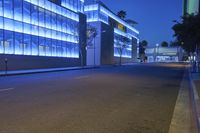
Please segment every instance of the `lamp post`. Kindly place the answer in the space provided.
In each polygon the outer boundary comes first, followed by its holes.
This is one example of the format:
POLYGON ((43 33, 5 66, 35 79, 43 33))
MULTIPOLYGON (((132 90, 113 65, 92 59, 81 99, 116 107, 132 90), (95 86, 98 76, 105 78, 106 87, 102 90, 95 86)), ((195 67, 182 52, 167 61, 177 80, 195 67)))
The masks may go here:
POLYGON ((7 76, 8 66, 8 59, 6 58, 4 59, 5 65, 5 73, 7 76))
POLYGON ((157 62, 157 57, 159 54, 159 44, 157 42, 156 47, 156 57, 155 61, 157 62))
POLYGON ((96 45, 95 43, 96 35, 94 35, 94 66, 96 66, 96 55, 95 57, 96 54, 95 44, 96 45))

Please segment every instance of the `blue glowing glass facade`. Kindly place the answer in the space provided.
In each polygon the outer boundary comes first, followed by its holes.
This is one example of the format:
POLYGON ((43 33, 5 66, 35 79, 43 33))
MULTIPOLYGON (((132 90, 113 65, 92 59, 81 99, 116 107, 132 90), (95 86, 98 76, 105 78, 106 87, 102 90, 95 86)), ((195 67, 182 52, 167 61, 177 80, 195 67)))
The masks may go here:
POLYGON ((37 56, 67 57, 70 58, 79 58, 79 32, 77 27, 79 26, 79 12, 83 12, 83 8, 84 0, 60 0, 60 5, 49 1, 50 0, 0 0, 0 54, 30 55, 37 56))
MULTIPOLYGON (((114 29, 114 57, 120 57, 120 56, 124 58, 132 58, 133 54, 132 55, 133 50, 132 49, 133 41, 134 43, 136 38, 138 44, 139 40, 138 37, 139 33, 136 29, 123 20, 121 19, 108 9, 105 5, 100 2, 96 2, 91 4, 85 5, 84 11, 85 9, 85 13, 87 16, 87 21, 88 23, 97 22, 99 21, 108 25, 112 26, 114 29), (122 41, 125 40, 127 41, 122 41)), ((135 45, 137 45, 136 43, 135 45)))

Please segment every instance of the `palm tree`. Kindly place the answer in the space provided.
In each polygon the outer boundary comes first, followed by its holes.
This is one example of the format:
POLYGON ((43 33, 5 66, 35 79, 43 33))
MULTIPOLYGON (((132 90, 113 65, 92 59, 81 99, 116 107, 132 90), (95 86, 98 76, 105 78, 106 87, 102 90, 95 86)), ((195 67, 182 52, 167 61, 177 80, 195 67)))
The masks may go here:
POLYGON ((168 47, 169 46, 168 42, 164 41, 161 43, 162 48, 163 47, 168 47))
POLYGON ((122 10, 120 10, 117 14, 117 16, 121 18, 121 19, 125 19, 127 14, 126 15, 126 11, 122 10))
POLYGON ((143 62, 145 59, 145 50, 148 44, 149 43, 145 40, 144 40, 140 42, 139 45, 139 57, 141 62, 143 62))

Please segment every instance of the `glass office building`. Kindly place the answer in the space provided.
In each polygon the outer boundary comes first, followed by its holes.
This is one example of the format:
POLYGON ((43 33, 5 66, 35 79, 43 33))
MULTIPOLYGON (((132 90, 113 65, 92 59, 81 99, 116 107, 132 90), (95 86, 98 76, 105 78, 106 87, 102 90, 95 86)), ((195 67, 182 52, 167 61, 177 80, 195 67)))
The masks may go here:
POLYGON ((133 54, 132 53, 133 51, 132 46, 136 39, 136 44, 135 44, 136 46, 139 40, 138 38, 139 32, 133 27, 125 21, 120 18, 107 8, 103 3, 99 2, 93 2, 95 3, 90 3, 87 5, 85 5, 85 13, 87 16, 87 21, 88 23, 99 22, 99 21, 114 28, 114 57, 120 57, 120 56, 124 58, 132 58, 133 54))
POLYGON ((84 1, 82 0, 0 0, 0 54, 26 55, 35 56, 63 57, 72 58, 79 58, 79 33, 78 29, 79 25, 79 12, 83 13, 83 9, 84 1))
POLYGON ((183 0, 183 10, 184 14, 192 14, 192 13, 196 14, 200 12, 200 1, 198 0, 183 0))

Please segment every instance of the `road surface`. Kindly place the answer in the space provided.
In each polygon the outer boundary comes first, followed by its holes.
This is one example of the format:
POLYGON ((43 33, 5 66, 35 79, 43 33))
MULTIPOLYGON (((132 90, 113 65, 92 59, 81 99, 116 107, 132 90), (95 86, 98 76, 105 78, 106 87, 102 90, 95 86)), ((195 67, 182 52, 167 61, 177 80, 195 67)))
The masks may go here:
POLYGON ((185 66, 182 64, 171 64, 140 64, 117 67, 104 67, 97 69, 54 72, 48 73, 21 75, 6 77, 0 77, 0 133, 166 133, 168 132, 181 82, 184 72, 185 66))

